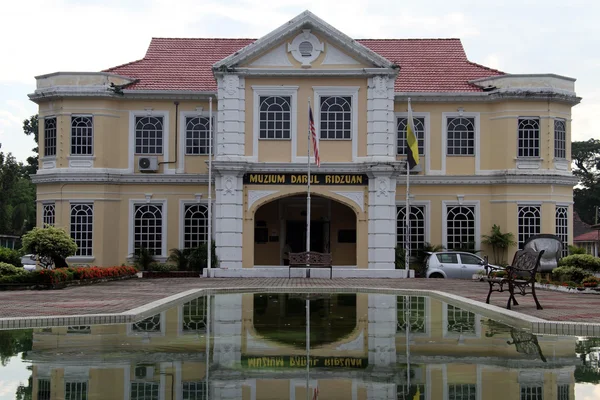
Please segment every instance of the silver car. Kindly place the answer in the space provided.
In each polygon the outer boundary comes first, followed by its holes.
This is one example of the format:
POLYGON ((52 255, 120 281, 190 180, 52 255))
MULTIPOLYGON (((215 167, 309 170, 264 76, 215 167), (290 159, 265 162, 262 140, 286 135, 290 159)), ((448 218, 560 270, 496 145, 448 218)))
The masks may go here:
POLYGON ((475 254, 464 252, 445 251, 441 252, 428 253, 425 276, 428 278, 470 279, 472 279, 473 275, 481 272, 485 273, 485 265, 487 265, 487 260, 475 254))

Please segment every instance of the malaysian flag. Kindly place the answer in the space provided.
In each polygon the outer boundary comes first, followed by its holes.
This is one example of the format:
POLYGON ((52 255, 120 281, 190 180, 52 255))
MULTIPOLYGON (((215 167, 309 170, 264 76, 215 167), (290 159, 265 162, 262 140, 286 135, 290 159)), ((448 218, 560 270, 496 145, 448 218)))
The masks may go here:
POLYGON ((314 120, 311 106, 309 105, 309 126, 311 139, 313 147, 313 151, 315 158, 316 164, 319 168, 320 164, 320 159, 318 146, 318 142, 315 128, 314 124, 314 120))

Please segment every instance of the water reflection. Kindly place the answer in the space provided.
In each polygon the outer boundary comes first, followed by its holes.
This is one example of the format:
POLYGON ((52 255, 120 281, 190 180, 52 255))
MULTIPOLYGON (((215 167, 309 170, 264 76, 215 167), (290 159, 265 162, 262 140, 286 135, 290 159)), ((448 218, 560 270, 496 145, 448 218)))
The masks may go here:
POLYGON ((3 365, 18 354, 31 363, 31 396, 32 400, 83 399, 166 400, 219 399, 412 399, 468 400, 491 399, 575 399, 575 382, 599 383, 600 339, 559 336, 537 336, 445 302, 425 296, 399 296, 361 293, 355 294, 312 295, 307 299, 305 294, 258 294, 216 295, 194 299, 132 324, 39 328, 32 331, 0 331, 0 354, 3 365))

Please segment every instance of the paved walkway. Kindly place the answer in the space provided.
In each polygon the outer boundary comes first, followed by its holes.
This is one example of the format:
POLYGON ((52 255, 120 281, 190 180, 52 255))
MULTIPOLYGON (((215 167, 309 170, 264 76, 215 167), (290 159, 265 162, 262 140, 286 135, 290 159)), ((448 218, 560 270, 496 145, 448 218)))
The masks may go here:
MULTIPOLYGON (((335 287, 408 289, 439 290, 485 303, 488 287, 487 283, 457 280, 415 279, 304 279, 258 278, 230 279, 220 278, 171 278, 169 279, 134 279, 87 286, 73 287, 59 290, 23 291, 0 291, 0 318, 46 316, 62 316, 92 314, 121 313, 187 290, 198 288, 213 288, 308 287, 312 288, 335 287)), ((516 297, 519 304, 513 310, 550 321, 563 321, 600 323, 600 295, 568 293, 543 290, 538 290, 538 297, 544 309, 536 310, 532 296, 516 297)), ((491 304, 505 308, 509 294, 493 292, 491 304)))

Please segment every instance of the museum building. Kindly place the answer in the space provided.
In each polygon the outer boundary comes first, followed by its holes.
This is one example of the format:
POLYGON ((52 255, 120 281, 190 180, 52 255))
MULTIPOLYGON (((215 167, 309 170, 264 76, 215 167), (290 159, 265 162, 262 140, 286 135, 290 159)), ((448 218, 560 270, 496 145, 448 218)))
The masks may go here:
MULTIPOLYGON (((309 103, 313 113, 320 161, 317 167, 311 148, 311 250, 331 253, 334 276, 405 276, 405 270, 395 268, 395 248, 403 245, 406 204, 406 133, 408 104, 411 100, 420 163, 410 170, 410 243, 413 250, 431 242, 453 249, 470 245, 488 252, 480 238, 496 224, 522 242, 533 233, 553 233, 572 244, 573 177, 570 164, 571 108, 582 100, 575 94, 574 79, 552 74, 509 74, 469 61, 459 39, 351 39, 307 10, 260 39, 153 38, 144 58, 99 72, 58 72, 36 77, 37 87, 29 98, 39 105, 40 168, 32 180, 37 184, 38 225, 51 224, 66 228, 78 244, 77 254, 69 262, 102 266, 119 265, 130 260, 136 248, 150 248, 158 259, 165 260, 171 249, 195 247, 209 240, 207 202, 212 198, 212 229, 220 268, 212 269, 212 276, 289 276, 283 257, 286 243, 294 253, 306 249, 307 167, 309 160, 309 103), (209 196, 208 154, 212 154, 213 193, 209 196)), ((510 261, 518 245, 504 255, 510 261)))

